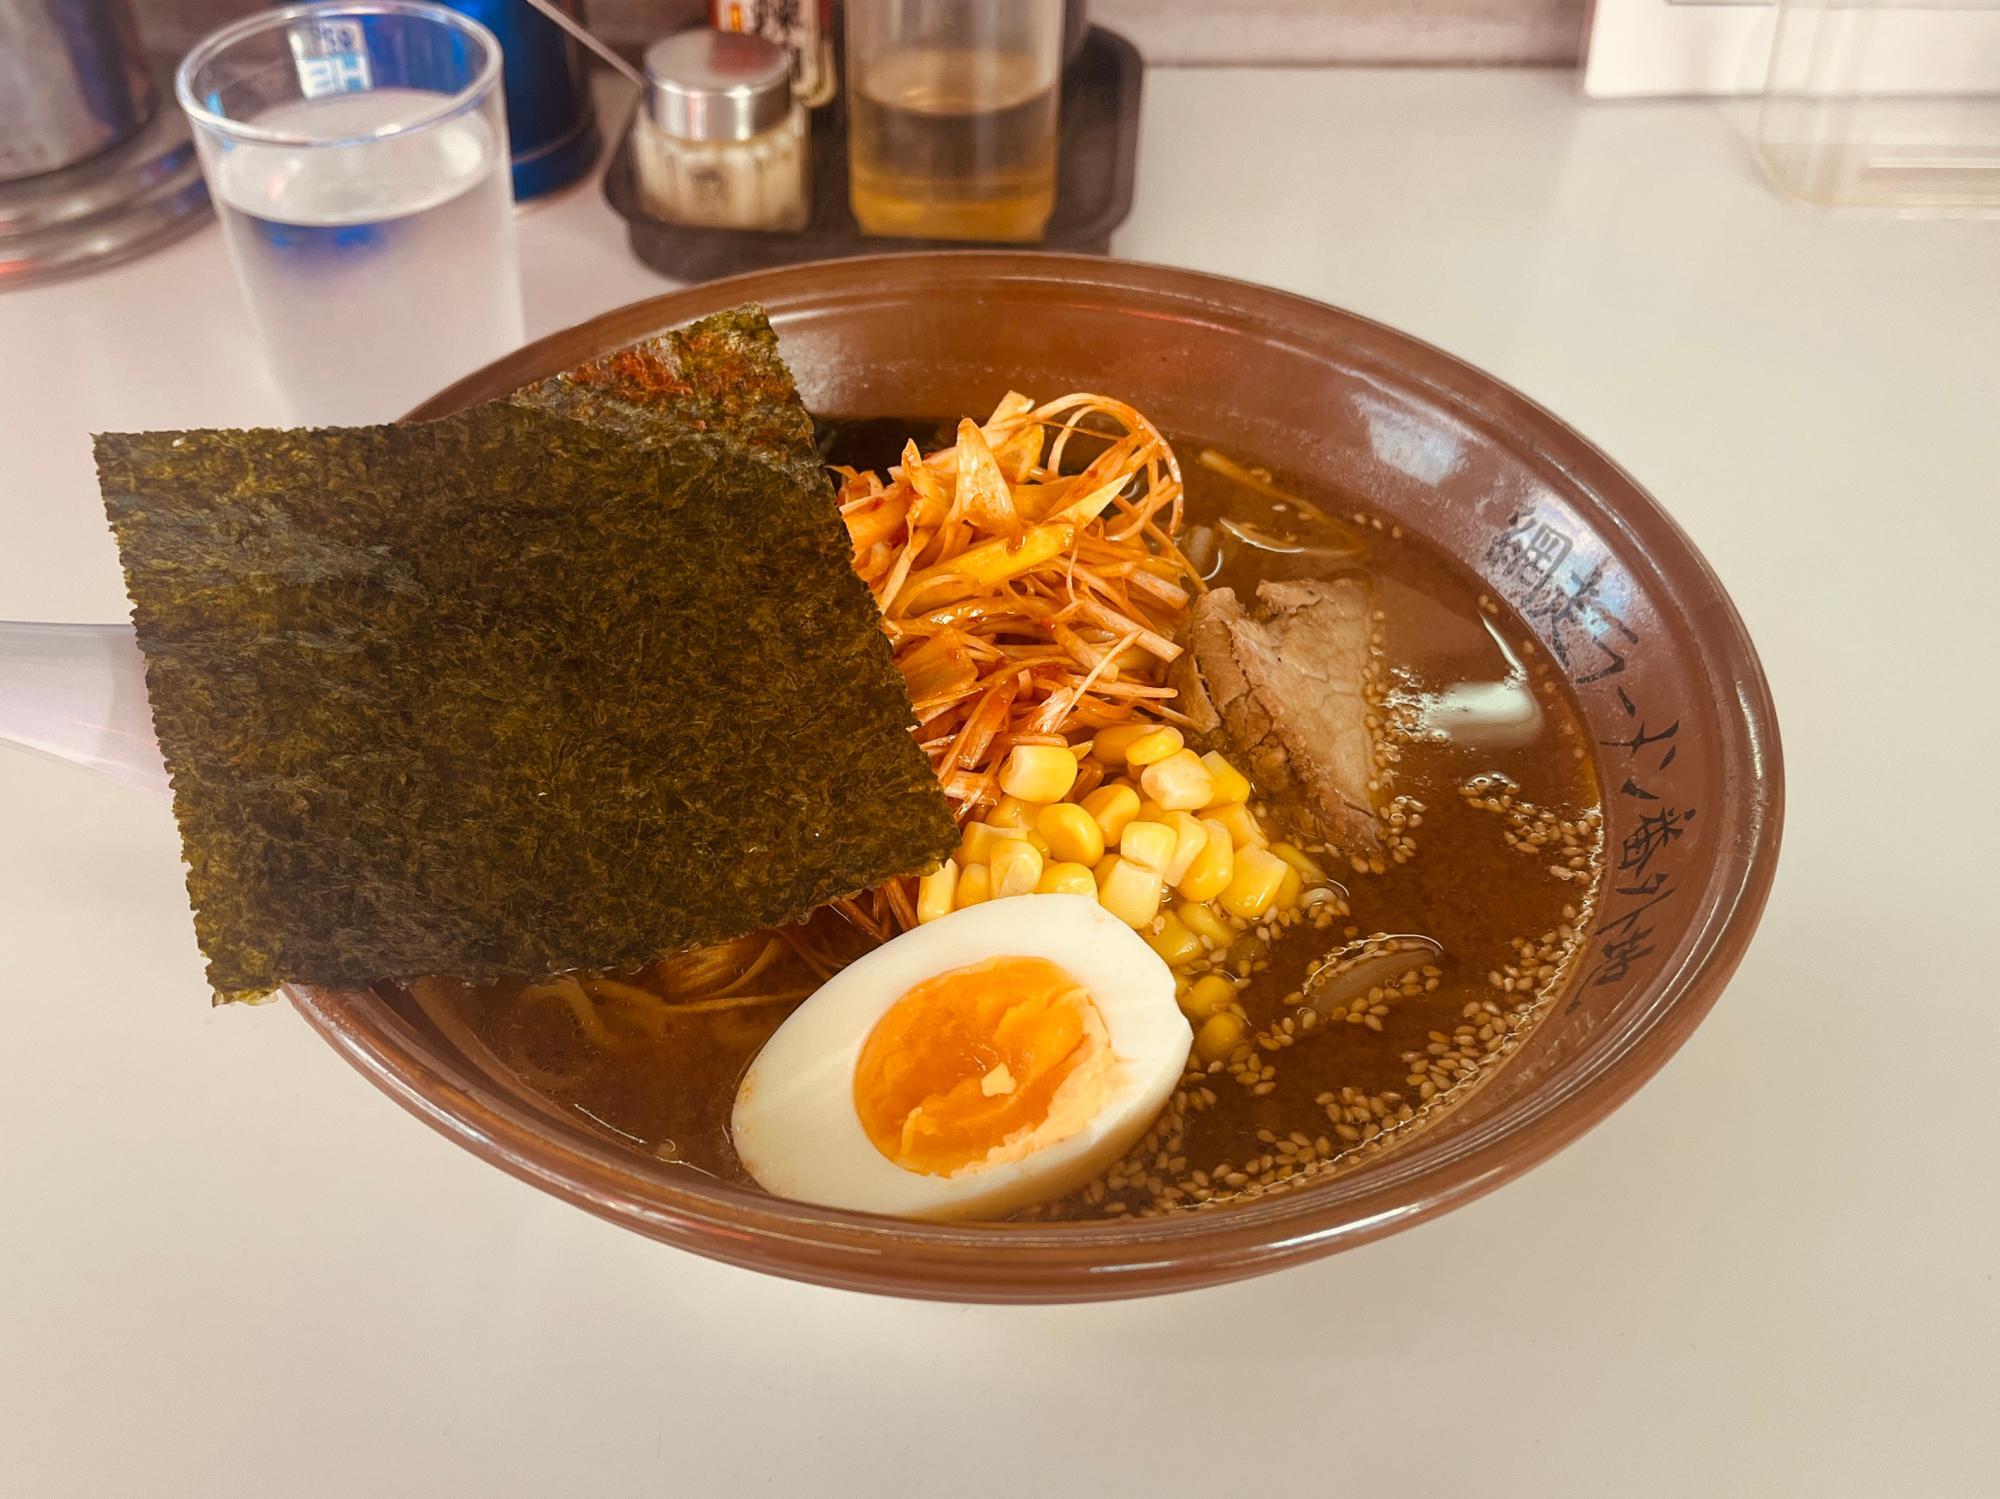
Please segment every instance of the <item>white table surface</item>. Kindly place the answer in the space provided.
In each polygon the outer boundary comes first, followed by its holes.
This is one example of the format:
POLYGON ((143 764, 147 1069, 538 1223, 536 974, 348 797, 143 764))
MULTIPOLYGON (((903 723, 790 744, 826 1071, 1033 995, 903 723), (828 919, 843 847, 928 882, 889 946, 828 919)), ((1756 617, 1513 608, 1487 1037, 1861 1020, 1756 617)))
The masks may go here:
MULTIPOLYGON (((1136 206, 1116 251, 1270 282, 1383 318, 1485 366, 1566 416, 1651 487, 1705 549, 1741 606, 1775 684, 1791 787, 1784 862, 1760 937, 1712 1018, 1637 1099, 1557 1159, 1467 1210, 1341 1257, 1231 1288, 1098 1308, 992 1309, 893 1302, 781 1283, 679 1254, 592 1219, 481 1165, 389 1104, 283 1008, 209 1010, 166 805, 59 765, 0 750, 0 1488, 13 1495, 1086 1494, 1463 1492, 1503 1495, 1990 1495, 2000 1491, 2000 1109, 1993 1092, 1996 798, 1986 789, 2000 727, 1991 615, 2000 528, 2000 222, 1829 218, 1782 204, 1758 180, 1731 117, 1711 104, 1584 106, 1562 73, 1160 72, 1149 79, 1136 206)), ((0 297, 0 618, 115 619, 123 589, 90 474, 87 431, 276 420, 214 228, 145 261, 82 281, 0 297)), ((526 213, 520 226, 532 334, 662 289, 591 188, 526 213)))

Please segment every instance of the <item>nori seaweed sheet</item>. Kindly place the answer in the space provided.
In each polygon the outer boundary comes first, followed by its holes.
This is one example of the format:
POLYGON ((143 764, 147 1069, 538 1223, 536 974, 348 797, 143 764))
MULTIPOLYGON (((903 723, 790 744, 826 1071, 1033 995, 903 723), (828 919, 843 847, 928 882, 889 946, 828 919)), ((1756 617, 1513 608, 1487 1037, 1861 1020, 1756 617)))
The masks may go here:
POLYGON ((823 471, 815 449, 811 419, 797 397, 791 374, 779 356, 777 338, 761 306, 746 304, 639 342, 513 393, 509 402, 568 416, 650 446, 669 441, 688 431, 728 430, 739 443, 799 472, 801 482, 818 484, 823 471))
POLYGON ((911 706, 810 445, 810 426, 772 349, 759 394, 740 410, 654 405, 638 442, 529 405, 499 403, 431 423, 364 429, 100 435, 99 479, 123 556, 159 736, 172 777, 199 937, 218 998, 249 998, 286 981, 346 986, 439 973, 470 979, 637 966, 664 953, 753 931, 937 860, 957 841, 951 812, 910 732, 911 706))

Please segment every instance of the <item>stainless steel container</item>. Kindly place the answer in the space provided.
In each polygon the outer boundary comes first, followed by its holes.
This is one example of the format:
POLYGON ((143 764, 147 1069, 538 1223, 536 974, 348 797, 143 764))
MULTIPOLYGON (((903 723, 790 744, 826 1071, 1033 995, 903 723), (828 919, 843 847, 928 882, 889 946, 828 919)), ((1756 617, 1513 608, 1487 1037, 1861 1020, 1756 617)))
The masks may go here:
POLYGON ((137 36, 128 0, 0 0, 0 182, 14 181, 71 166, 133 137, 153 118, 160 98, 137 36))

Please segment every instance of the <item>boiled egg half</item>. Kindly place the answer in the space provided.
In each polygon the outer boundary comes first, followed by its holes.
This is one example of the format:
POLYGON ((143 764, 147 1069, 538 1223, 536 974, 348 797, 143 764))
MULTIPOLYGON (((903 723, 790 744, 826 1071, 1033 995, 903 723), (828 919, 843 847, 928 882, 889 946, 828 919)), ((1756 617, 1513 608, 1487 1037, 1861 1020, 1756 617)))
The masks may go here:
POLYGON ((731 1121, 735 1149, 753 1179, 772 1193, 829 1206, 921 1218, 989 1217, 1069 1193, 1129 1151, 1158 1116, 1186 1067, 1192 1038, 1167 965, 1132 929, 1084 895, 1025 895, 973 905, 902 934, 837 973, 783 1023, 753 1062, 739 1089, 731 1121))

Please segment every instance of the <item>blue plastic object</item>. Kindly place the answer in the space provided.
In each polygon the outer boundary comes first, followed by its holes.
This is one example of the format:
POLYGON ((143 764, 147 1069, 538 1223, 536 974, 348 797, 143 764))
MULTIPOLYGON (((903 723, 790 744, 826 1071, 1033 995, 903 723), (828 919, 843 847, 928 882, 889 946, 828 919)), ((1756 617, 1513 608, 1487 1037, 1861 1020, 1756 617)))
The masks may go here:
MULTIPOLYGON (((516 200, 526 200, 569 184, 589 169, 598 155, 600 139, 583 48, 524 0, 441 0, 446 6, 483 23, 497 36, 503 51, 503 86, 511 153, 513 189, 516 200)), ((581 22, 583 0, 554 0, 559 9, 581 22)))

